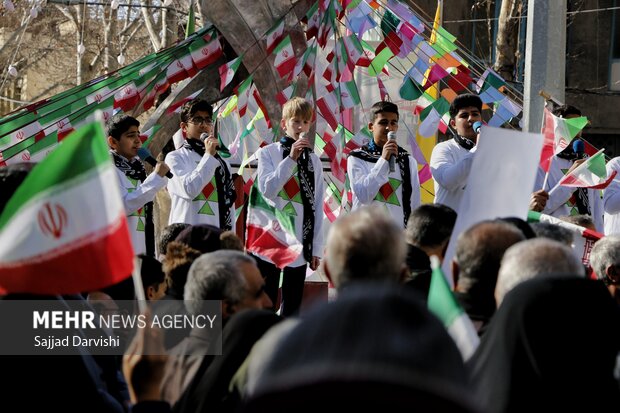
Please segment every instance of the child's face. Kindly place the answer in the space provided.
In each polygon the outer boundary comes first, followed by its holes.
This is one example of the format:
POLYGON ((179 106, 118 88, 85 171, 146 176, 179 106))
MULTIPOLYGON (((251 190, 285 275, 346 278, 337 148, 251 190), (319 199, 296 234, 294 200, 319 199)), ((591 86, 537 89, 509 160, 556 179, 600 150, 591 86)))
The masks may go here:
POLYGON ((281 120, 281 127, 286 134, 287 135, 295 140, 298 139, 301 132, 306 132, 306 133, 310 130, 311 122, 310 120, 306 120, 299 116, 296 116, 291 118, 281 120))
POLYGON ((481 115, 480 110, 476 107, 469 107, 461 108, 456 115, 450 122, 451 126, 456 129, 457 133, 461 136, 471 139, 475 142, 477 138, 477 134, 472 127, 473 123, 481 120, 481 115))
POLYGON ((119 140, 112 138, 109 139, 110 146, 120 155, 128 159, 131 159, 137 156, 138 149, 141 147, 141 143, 139 129, 137 126, 131 126, 126 132, 122 133, 119 140))
POLYGON ((186 135, 186 139, 199 139, 202 133, 205 133, 210 136, 213 132, 213 126, 212 119, 208 112, 202 111, 198 111, 189 119, 187 123, 181 121, 181 126, 186 135))
POLYGON ((396 132, 398 129, 398 124, 399 118, 398 114, 390 112, 379 112, 373 122, 368 124, 369 129, 372 133, 375 144, 381 147, 387 142, 387 136, 389 131, 396 132))

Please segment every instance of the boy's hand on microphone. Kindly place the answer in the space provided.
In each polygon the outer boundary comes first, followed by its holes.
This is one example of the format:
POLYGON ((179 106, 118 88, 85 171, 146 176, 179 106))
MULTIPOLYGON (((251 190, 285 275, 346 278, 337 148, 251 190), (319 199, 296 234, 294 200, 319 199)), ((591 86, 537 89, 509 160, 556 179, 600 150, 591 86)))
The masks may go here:
POLYGON ((157 162, 157 163, 154 169, 155 173, 157 173, 159 176, 164 177, 170 170, 169 166, 163 162, 157 162))

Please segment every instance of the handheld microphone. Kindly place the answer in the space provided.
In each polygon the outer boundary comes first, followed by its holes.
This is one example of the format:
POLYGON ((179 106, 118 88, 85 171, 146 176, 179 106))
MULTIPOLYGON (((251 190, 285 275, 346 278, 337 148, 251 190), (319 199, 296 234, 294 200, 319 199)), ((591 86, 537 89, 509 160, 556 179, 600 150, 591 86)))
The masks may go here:
MULTIPOLYGON (((199 139, 203 142, 207 141, 206 140, 210 135, 204 132, 200 135, 199 139)), ((218 144, 216 147, 216 150, 220 150, 220 146, 218 144)))
MULTIPOLYGON (((391 155, 389 161, 389 170, 390 172, 394 172, 395 170, 395 156, 393 155, 391 155)), ((391 140, 396 140, 396 133, 392 131, 391 131, 389 132, 388 133, 388 139, 391 140)))
MULTIPOLYGON (((304 159, 308 158, 310 154, 310 148, 303 148, 301 155, 303 158, 304 159)), ((301 132, 299 135, 299 139, 302 139, 307 137, 307 132, 301 132)))
POLYGON ((574 139, 572 146, 573 150, 577 157, 577 159, 581 159, 584 157, 585 147, 585 146, 582 140, 578 139, 576 139, 575 141, 574 139))
MULTIPOLYGON (((157 166, 157 161, 153 158, 149 150, 143 147, 142 147, 138 149, 138 156, 142 161, 146 162, 153 167, 157 166)), ((166 173, 166 177, 170 178, 174 178, 172 172, 169 171, 166 173)))
POLYGON ((479 134, 480 132, 481 127, 483 124, 483 122, 479 121, 477 121, 473 123, 472 128, 476 134, 479 134))

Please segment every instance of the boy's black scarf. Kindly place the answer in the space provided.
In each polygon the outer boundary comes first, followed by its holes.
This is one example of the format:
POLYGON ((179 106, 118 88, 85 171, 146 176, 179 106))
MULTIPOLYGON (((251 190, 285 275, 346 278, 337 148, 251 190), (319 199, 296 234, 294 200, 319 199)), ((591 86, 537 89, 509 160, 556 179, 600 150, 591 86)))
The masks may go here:
MULTIPOLYGON (((219 225, 222 230, 232 230, 232 219, 231 208, 236 199, 236 194, 231 175, 224 160, 217 153, 213 156, 221 164, 215 169, 216 187, 218 198, 219 225)), ((196 139, 187 139, 182 147, 194 151, 202 157, 205 153, 205 147, 203 141, 196 139)))
MULTIPOLYGON (((315 205, 314 166, 310 157, 310 151, 305 151, 297 158, 298 173, 297 173, 300 185, 303 210, 302 238, 303 250, 303 255, 306 261, 310 263, 312 261, 313 251, 315 205)), ((280 141, 283 148, 283 159, 290 155, 292 144, 296 141, 288 136, 283 136, 280 141)))
MULTIPOLYGON (((398 154, 396 158, 396 163, 399 165, 402 183, 402 204, 404 223, 406 228, 408 219, 411 213, 411 198, 412 190, 410 165, 408 152, 398 145, 398 154)), ((350 156, 352 156, 363 160, 367 162, 375 163, 381 158, 382 148, 379 148, 372 140, 369 144, 350 152, 350 156)))
MULTIPOLYGON (((144 166, 139 158, 134 158, 129 160, 117 154, 116 151, 111 150, 110 152, 114 160, 115 166, 124 173, 127 178, 141 182, 145 180, 147 175, 144 166)), ((145 240, 146 254, 151 257, 155 256, 154 224, 153 219, 153 202, 148 202, 143 206, 145 218, 145 240)))

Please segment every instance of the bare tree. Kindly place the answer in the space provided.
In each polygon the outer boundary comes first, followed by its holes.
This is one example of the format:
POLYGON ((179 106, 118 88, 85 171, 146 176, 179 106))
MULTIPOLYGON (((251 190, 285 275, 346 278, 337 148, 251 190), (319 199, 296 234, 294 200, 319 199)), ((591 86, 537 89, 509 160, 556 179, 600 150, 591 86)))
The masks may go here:
POLYGON ((498 24, 498 29, 495 50, 495 55, 494 70, 499 74, 507 81, 514 81, 515 67, 517 56, 518 34, 519 18, 522 8, 521 0, 503 0, 501 6, 498 24))

